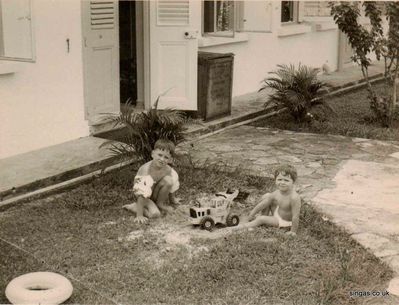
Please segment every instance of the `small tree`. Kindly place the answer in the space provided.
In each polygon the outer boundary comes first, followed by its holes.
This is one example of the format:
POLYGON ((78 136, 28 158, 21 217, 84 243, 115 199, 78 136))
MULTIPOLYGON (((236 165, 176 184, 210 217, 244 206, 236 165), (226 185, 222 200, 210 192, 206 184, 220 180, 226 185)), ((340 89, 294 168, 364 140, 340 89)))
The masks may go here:
POLYGON ((339 29, 346 34, 354 53, 351 59, 360 66, 362 73, 366 81, 370 100, 370 107, 378 121, 385 127, 391 126, 393 120, 397 96, 397 90, 399 62, 399 2, 384 2, 384 6, 388 25, 388 31, 384 33, 382 17, 381 19, 382 12, 375 1, 366 1, 362 3, 365 14, 370 20, 371 27, 368 31, 364 26, 360 24, 358 18, 360 15, 360 2, 330 2, 331 13, 339 29), (385 71, 384 75, 386 83, 391 89, 389 95, 378 96, 369 80, 368 69, 372 61, 369 56, 371 52, 375 53, 377 60, 383 58, 385 65, 385 71))
POLYGON ((273 89, 273 93, 269 95, 268 101, 265 106, 272 102, 283 107, 287 108, 291 115, 292 115, 296 122, 302 122, 307 120, 307 117, 312 106, 316 104, 323 104, 323 100, 320 97, 322 89, 327 85, 317 79, 318 69, 299 64, 297 69, 294 64, 288 65, 277 65, 278 69, 268 73, 274 76, 265 78, 259 91, 269 88, 273 89))
POLYGON ((125 126, 126 131, 121 141, 106 141, 103 145, 107 146, 110 151, 114 156, 146 162, 152 159, 151 155, 155 142, 159 139, 167 139, 171 141, 176 145, 182 142, 185 138, 184 133, 185 129, 184 124, 186 121, 185 114, 179 110, 171 109, 158 110, 158 104, 160 97, 160 95, 151 109, 140 112, 135 111, 133 107, 128 106, 123 108, 120 115, 112 118, 116 126, 125 126))

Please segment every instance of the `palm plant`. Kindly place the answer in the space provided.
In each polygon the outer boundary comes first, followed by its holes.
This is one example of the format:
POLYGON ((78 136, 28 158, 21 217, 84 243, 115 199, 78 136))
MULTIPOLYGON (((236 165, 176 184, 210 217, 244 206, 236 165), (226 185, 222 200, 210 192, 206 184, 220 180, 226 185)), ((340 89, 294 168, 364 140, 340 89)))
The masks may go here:
POLYGON ((171 141, 176 145, 184 140, 184 130, 185 116, 183 112, 170 108, 163 110, 158 110, 159 95, 152 109, 140 112, 135 111, 133 107, 124 107, 119 116, 112 118, 116 126, 125 126, 126 131, 120 142, 112 141, 107 142, 108 148, 113 155, 128 159, 135 159, 146 162, 151 160, 151 155, 155 142, 159 139, 167 139, 171 141))
POLYGON ((300 122, 305 120, 312 105, 322 102, 319 98, 321 90, 326 86, 323 82, 317 80, 318 69, 299 64, 298 68, 296 69, 295 65, 289 64, 291 65, 278 65, 278 70, 268 73, 276 76, 264 78, 262 87, 259 91, 269 88, 267 87, 274 89, 274 91, 269 97, 268 103, 273 102, 280 106, 286 107, 297 122, 300 122))

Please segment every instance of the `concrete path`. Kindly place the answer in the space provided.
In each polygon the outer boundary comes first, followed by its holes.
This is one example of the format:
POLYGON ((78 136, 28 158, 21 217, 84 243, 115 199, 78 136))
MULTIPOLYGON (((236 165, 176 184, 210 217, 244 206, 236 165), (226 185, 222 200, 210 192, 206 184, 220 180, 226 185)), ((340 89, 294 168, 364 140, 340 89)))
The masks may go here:
POLYGON ((182 150, 191 153, 194 162, 218 164, 232 170, 239 167, 244 172, 254 175, 268 176, 272 177, 274 167, 280 163, 289 163, 295 166, 299 172, 298 190, 307 202, 311 203, 334 222, 343 227, 359 242, 392 267, 398 277, 399 275, 399 142, 388 142, 339 136, 300 133, 248 126, 241 126, 202 139, 191 145, 183 146, 182 150))
MULTIPOLYGON (((363 76, 360 68, 356 64, 352 63, 340 71, 335 72, 328 74, 319 75, 319 79, 327 83, 333 88, 343 88, 349 85, 354 85, 363 82, 363 76)), ((383 61, 379 62, 380 61, 375 61, 369 66, 368 73, 370 79, 374 79, 377 77, 382 76, 382 72, 384 71, 384 65, 383 61)))
POLYGON ((108 150, 104 147, 100 147, 106 140, 94 137, 85 137, 79 139, 48 147, 23 154, 18 155, 10 158, 0 159, 0 204, 6 200, 22 194, 52 185, 87 174, 111 165, 116 161, 111 157, 108 150))

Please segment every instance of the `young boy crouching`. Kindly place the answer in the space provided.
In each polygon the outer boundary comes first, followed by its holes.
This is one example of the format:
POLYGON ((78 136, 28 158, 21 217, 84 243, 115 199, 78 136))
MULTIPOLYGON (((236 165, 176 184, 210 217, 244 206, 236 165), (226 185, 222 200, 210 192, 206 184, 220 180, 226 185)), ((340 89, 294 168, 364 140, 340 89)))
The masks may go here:
POLYGON ((176 146, 170 140, 161 139, 155 143, 151 156, 152 160, 142 165, 139 169, 134 179, 134 184, 133 191, 137 198, 137 202, 124 206, 124 208, 136 213, 136 218, 133 220, 138 223, 146 223, 149 218, 155 218, 160 216, 162 212, 167 213, 173 211, 172 207, 167 205, 168 201, 173 204, 177 202, 173 194, 179 189, 179 178, 177 173, 169 164, 172 160, 176 146))

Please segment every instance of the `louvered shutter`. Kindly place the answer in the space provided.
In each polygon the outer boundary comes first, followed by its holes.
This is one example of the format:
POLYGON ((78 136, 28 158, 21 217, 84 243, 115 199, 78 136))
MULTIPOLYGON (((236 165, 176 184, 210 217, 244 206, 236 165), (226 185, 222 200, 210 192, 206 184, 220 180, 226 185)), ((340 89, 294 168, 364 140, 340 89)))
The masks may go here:
POLYGON ((311 17, 316 16, 321 17, 330 16, 330 9, 328 6, 328 2, 326 1, 306 1, 305 4, 305 16, 307 16, 311 17))
POLYGON ((330 16, 331 14, 331 9, 328 5, 328 2, 326 1, 319 1, 319 16, 330 16))
POLYGON ((272 1, 237 1, 238 7, 238 17, 239 30, 246 32, 271 32, 272 24, 272 20, 273 8, 272 1))
POLYGON ((90 1, 90 11, 91 29, 95 30, 100 29, 113 29, 115 25, 115 2, 111 1, 90 1))
POLYGON ((174 1, 170 0, 157 0, 157 25, 178 26, 184 26, 189 24, 189 4, 190 6, 189 0, 176 0, 174 1))
POLYGON ((305 2, 305 16, 318 16, 319 5, 319 1, 309 1, 305 2))

